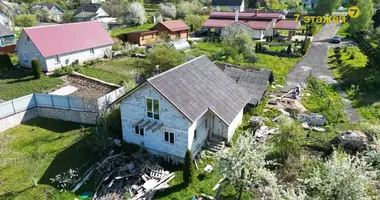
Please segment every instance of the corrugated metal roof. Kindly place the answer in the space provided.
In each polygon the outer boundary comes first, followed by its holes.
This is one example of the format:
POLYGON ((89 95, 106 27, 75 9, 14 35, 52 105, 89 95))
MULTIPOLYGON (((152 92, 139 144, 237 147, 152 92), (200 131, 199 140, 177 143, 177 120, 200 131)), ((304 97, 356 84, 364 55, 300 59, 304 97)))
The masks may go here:
MULTIPOLYGON (((266 12, 268 13, 258 12, 239 12, 239 16, 238 14, 239 19, 248 19, 252 20, 257 19, 279 19, 284 15, 281 13, 274 13, 266 12)), ((233 12, 227 12, 229 11, 224 12, 216 11, 218 12, 213 12, 210 14, 210 18, 230 19, 234 19, 235 17, 235 13, 233 12)))
POLYGON ((64 24, 38 27, 27 28, 23 30, 29 37, 33 42, 42 55, 42 56, 46 57, 72 52, 92 48, 106 45, 113 44, 113 40, 98 21, 91 21, 89 22, 85 22, 64 24))
MULTIPOLYGON (((204 23, 203 27, 214 28, 223 28, 236 22, 233 21, 235 20, 223 19, 209 19, 204 23)), ((248 20, 239 20, 239 22, 244 24, 250 27, 255 30, 266 30, 269 26, 271 22, 272 21, 266 21, 248 20)))
POLYGON ((200 117, 203 113, 209 109, 213 112, 228 125, 230 124, 237 115, 245 106, 250 101, 251 97, 248 93, 225 73, 221 70, 205 56, 202 56, 197 58, 179 66, 154 77, 148 79, 147 81, 164 96, 188 118, 193 121, 200 117))
MULTIPOLYGON (((161 24, 171 31, 188 30, 189 28, 183 21, 179 20, 176 20, 172 21, 166 21, 158 23, 161 24)), ((155 28, 157 25, 153 27, 152 26, 151 30, 155 30, 155 28)))
POLYGON ((273 74, 271 70, 267 70, 250 68, 243 68, 238 66, 234 66, 227 64, 217 64, 219 68, 225 72, 229 76, 234 80, 241 86, 251 95, 250 104, 256 105, 260 102, 264 95, 269 82, 273 82, 273 74))
POLYGON ((88 12, 95 13, 97 12, 100 7, 101 9, 101 4, 83 4, 79 7, 78 7, 76 11, 73 15, 74 16, 81 12, 88 12))

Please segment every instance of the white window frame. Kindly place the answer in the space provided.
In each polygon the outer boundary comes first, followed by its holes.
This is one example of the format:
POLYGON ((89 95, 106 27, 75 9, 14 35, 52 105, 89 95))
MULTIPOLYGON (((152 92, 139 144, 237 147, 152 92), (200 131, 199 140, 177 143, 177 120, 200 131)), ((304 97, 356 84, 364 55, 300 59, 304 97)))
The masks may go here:
POLYGON ((146 114, 147 118, 153 119, 155 120, 159 120, 160 118, 160 101, 157 99, 150 98, 146 98, 145 105, 146 103, 145 107, 146 105, 146 114), (158 103, 158 113, 154 112, 155 108, 154 110, 154 101, 157 101, 158 103), (148 100, 151 100, 152 101, 152 105, 151 106, 152 110, 148 111, 148 100), (152 113, 152 114, 151 118, 148 114, 149 113, 147 112, 152 113), (156 118, 156 115, 158 115, 158 118, 156 118))
POLYGON ((174 145, 175 143, 175 134, 171 132, 167 131, 165 131, 163 137, 165 138, 163 138, 165 143, 174 145), (166 140, 166 134, 168 134, 168 140, 166 140), (173 142, 171 142, 171 136, 173 136, 173 142))
POLYGON ((91 54, 95 54, 94 49, 95 48, 90 48, 90 52, 91 54))
POLYGON ((59 55, 55 55, 55 64, 60 64, 61 60, 60 62, 60 56, 59 55))
POLYGON ((136 125, 134 128, 134 134, 138 136, 143 137, 145 136, 145 132, 144 127, 140 128, 142 127, 139 127, 139 125, 136 125), (139 133, 136 133, 136 127, 137 129, 139 133))

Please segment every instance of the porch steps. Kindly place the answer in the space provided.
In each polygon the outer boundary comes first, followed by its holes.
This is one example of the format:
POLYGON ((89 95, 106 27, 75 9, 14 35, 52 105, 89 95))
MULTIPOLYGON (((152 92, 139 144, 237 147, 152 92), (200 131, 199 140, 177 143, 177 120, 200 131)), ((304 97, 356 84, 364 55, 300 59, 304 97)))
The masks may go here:
POLYGON ((225 145, 225 142, 223 141, 212 141, 214 140, 210 141, 210 142, 206 149, 211 153, 214 154, 224 149, 225 145))

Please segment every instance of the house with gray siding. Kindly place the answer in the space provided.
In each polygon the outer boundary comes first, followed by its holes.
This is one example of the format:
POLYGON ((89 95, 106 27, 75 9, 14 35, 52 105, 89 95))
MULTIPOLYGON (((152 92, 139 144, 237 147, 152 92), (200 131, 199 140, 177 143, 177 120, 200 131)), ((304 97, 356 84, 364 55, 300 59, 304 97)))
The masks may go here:
POLYGON ((206 56, 202 56, 148 79, 143 83, 120 98, 117 102, 121 102, 120 107, 124 142, 134 143, 140 145, 152 153, 170 158, 182 162, 188 149, 190 149, 195 157, 202 149, 208 141, 212 140, 227 141, 231 139, 236 129, 242 122, 244 108, 251 98, 248 92, 225 73, 221 70, 211 61, 206 56))
POLYGON ((6 46, 10 45, 15 44, 15 34, 7 27, 1 24, 0 25, 0 47, 6 46))

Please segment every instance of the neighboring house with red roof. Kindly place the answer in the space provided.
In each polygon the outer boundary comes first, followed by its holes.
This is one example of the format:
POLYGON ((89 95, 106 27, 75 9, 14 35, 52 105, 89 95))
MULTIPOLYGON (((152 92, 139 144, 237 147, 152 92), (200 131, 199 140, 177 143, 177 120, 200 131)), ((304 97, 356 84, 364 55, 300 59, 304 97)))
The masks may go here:
POLYGON ((150 44, 156 41, 158 35, 163 34, 167 34, 172 40, 181 39, 187 39, 189 35, 189 28, 184 22, 179 20, 174 20, 176 21, 169 21, 161 22, 157 24, 149 30, 145 31, 141 31, 128 33, 122 36, 124 41, 127 41, 134 44, 143 45, 150 44))
POLYGON ((34 57, 40 60, 42 71, 53 71, 58 68, 69 65, 77 61, 80 63, 90 60, 105 57, 106 53, 111 51, 113 42, 112 39, 99 22, 93 21, 89 22, 73 23, 38 27, 26 28, 22 30, 16 48, 19 60, 21 66, 31 68, 31 62, 34 57))
POLYGON ((240 12, 236 9, 235 12, 214 12, 210 14, 210 16, 202 26, 209 29, 209 30, 213 29, 215 33, 221 34, 226 27, 242 27, 250 32, 253 39, 258 39, 260 40, 267 36, 272 36, 277 32, 273 29, 275 25, 279 20, 285 19, 285 16, 281 13, 274 13, 260 12, 256 10, 256 12, 240 12))

